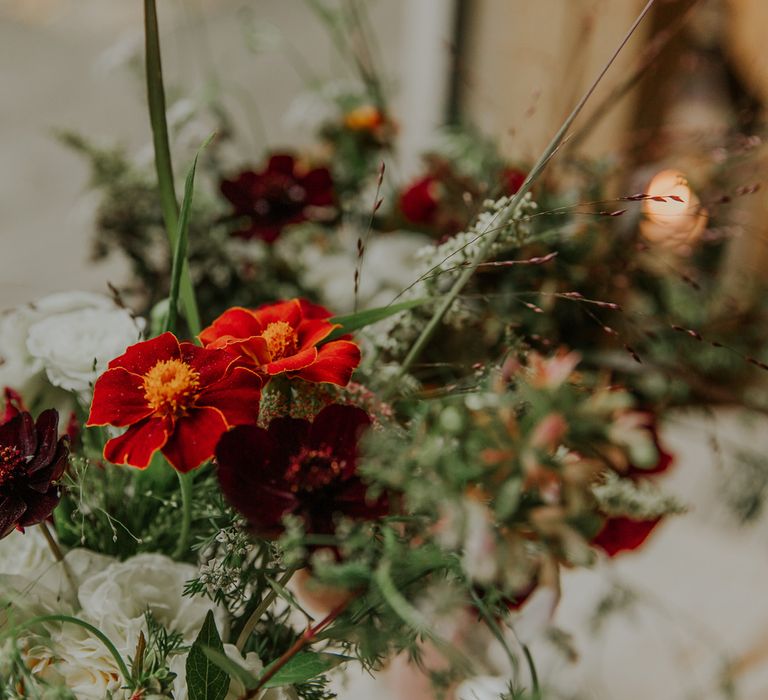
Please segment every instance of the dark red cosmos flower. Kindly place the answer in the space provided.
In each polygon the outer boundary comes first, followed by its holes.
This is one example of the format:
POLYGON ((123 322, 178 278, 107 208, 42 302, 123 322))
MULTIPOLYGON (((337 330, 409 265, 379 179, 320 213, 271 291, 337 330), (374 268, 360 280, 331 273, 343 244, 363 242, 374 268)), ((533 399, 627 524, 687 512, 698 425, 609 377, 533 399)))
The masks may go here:
POLYGON ((328 534, 334 532, 334 517, 340 515, 359 520, 370 520, 384 515, 388 508, 387 498, 382 497, 375 501, 366 500, 367 488, 357 474, 358 442, 360 435, 371 424, 368 415, 359 407, 333 404, 322 409, 312 422, 290 418, 275 418, 266 430, 253 426, 238 427, 223 435, 216 450, 220 485, 227 500, 247 519, 254 531, 263 536, 271 537, 279 535, 282 530, 282 518, 291 513, 302 518, 308 533, 328 534))
POLYGON ((227 310, 200 334, 199 338, 206 348, 224 349, 238 354, 261 373, 269 377, 281 374, 318 383, 329 383, 345 386, 360 361, 360 350, 356 344, 346 339, 335 340, 321 344, 339 326, 329 322, 332 313, 301 298, 261 306, 254 310, 237 307, 227 310))
POLYGON ((285 226, 309 220, 319 220, 327 217, 329 209, 334 208, 336 200, 331 176, 328 168, 317 168, 302 172, 293 155, 277 154, 270 157, 265 169, 259 172, 249 170, 241 172, 234 179, 221 181, 220 189, 225 198, 232 204, 234 217, 242 221, 242 227, 234 234, 245 239, 259 238, 268 243, 274 242, 285 226))
POLYGON ((186 342, 180 343, 172 333, 164 333, 158 337, 130 346, 124 354, 110 362, 107 369, 97 380, 87 425, 129 426, 125 433, 110 440, 104 448, 104 458, 113 463, 146 468, 155 452, 160 450, 174 468, 181 472, 188 472, 212 457, 219 438, 230 427, 254 422, 258 413, 262 380, 252 369, 244 367, 237 356, 221 351, 201 348, 186 342))
POLYGON ((60 500, 61 492, 57 483, 66 468, 69 453, 67 439, 58 437, 58 413, 53 409, 48 409, 40 414, 36 422, 28 412, 21 412, 0 426, 0 538, 7 536, 14 528, 20 529, 40 523, 49 517, 60 500))
MULTIPOLYGON (((627 517, 610 517, 605 522, 602 528, 592 542, 593 546, 603 550, 610 558, 624 551, 632 551, 642 546, 663 518, 657 518, 646 520, 634 520, 627 517)), ((674 460, 673 455, 665 450, 659 440, 655 420, 651 415, 647 428, 651 432, 657 451, 658 457, 656 465, 645 469, 630 465, 627 475, 630 479, 641 480, 647 476, 660 474, 666 472, 671 466, 674 460)))

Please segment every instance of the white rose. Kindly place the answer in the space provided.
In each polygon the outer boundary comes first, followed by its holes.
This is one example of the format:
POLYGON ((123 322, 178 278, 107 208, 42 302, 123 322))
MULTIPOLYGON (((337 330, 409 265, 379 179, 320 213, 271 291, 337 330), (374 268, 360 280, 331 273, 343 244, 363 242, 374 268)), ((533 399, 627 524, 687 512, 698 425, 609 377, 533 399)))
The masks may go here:
POLYGON ((54 686, 63 686, 71 690, 78 699, 87 700, 102 700, 107 697, 124 697, 118 693, 125 681, 120 674, 116 661, 102 642, 80 626, 73 624, 62 624, 57 628, 50 626, 50 642, 36 650, 32 650, 26 655, 28 664, 35 662, 38 669, 37 675, 43 680, 54 686))
POLYGON ((124 655, 133 655, 140 630, 146 634, 145 613, 148 609, 158 622, 168 630, 180 633, 187 643, 191 643, 201 628, 208 610, 213 610, 219 632, 225 634, 226 618, 220 609, 204 598, 183 596, 184 583, 198 574, 194 566, 177 562, 161 554, 141 554, 122 562, 116 562, 97 573, 84 579, 80 585, 78 594, 83 616, 101 629, 124 655))
POLYGON ((122 353, 128 345, 138 340, 143 326, 143 320, 134 320, 126 310, 116 305, 110 297, 96 293, 73 291, 49 295, 34 303, 18 307, 0 316, 0 387, 9 386, 21 392, 29 402, 44 386, 43 370, 52 384, 69 390, 84 392, 110 359, 122 353))
MULTIPOLYGON (((38 527, 27 528, 25 533, 14 532, 0 541, 0 576, 19 576, 28 582, 23 589, 18 587, 18 592, 28 596, 42 597, 52 592, 52 600, 62 600, 68 603, 75 603, 75 594, 61 564, 56 562, 49 546, 38 527), (47 593, 38 596, 37 588, 47 593)), ((77 549, 68 551, 65 556, 69 570, 75 581, 81 581, 112 563, 115 559, 84 549, 77 549)))
POLYGON ((143 319, 134 319, 128 310, 120 307, 109 297, 93 294, 74 293, 74 298, 70 298, 71 307, 64 310, 63 294, 54 296, 59 297, 57 311, 37 320, 30 325, 27 336, 27 348, 31 357, 45 369, 48 379, 54 386, 86 395, 100 373, 105 370, 109 361, 123 353, 128 346, 139 341, 143 325, 143 319))
POLYGON ((477 676, 464 681, 456 690, 456 696, 457 700, 498 700, 503 694, 508 692, 509 688, 509 681, 500 677, 492 676, 477 676))

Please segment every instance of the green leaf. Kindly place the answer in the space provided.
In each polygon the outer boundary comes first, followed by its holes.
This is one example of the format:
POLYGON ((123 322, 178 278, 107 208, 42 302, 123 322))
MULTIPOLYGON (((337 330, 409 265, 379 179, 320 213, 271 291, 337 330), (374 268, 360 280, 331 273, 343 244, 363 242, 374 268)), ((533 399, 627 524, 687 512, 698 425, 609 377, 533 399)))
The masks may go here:
POLYGON ((258 679, 242 666, 231 659, 222 651, 211 647, 203 646, 201 648, 206 657, 213 663, 228 674, 231 678, 235 678, 247 689, 255 688, 258 683, 258 679))
MULTIPOLYGON (((181 289, 182 272, 188 273, 187 250, 188 244, 189 220, 194 191, 194 181, 196 168, 199 156, 203 149, 207 147, 215 135, 211 135, 198 150, 186 178, 184 196, 178 221, 176 235, 171 275, 170 289, 168 301, 168 315, 165 330, 174 331, 178 312, 178 302, 181 289)), ((195 325, 191 319, 187 319, 193 334, 198 335, 201 329, 195 325)))
MULTIPOLYGON (((145 54, 146 78, 150 121, 152 130, 159 195, 166 230, 170 246, 175 249, 177 241, 178 219, 179 213, 176 197, 167 126, 165 96, 159 40, 159 33, 155 0, 144 0, 145 54)), ((200 316, 187 265, 182 270, 180 295, 188 325, 194 336, 199 333, 201 327, 200 316)))
MULTIPOLYGON (((293 685, 307 681, 350 659, 352 657, 337 654, 323 653, 317 653, 303 650, 290 659, 263 687, 268 688, 289 685, 293 685)), ((269 672, 268 666, 263 673, 269 672)))
POLYGON ((229 675, 217 664, 212 662, 206 654, 205 649, 212 649, 224 655, 223 645, 215 624, 213 614, 209 609, 202 627, 196 639, 189 652, 186 663, 186 677, 189 700, 224 700, 229 688, 230 682, 229 675))
POLYGON ((439 297, 426 297, 377 308, 360 311, 352 314, 330 318, 330 323, 340 324, 341 328, 336 329, 327 337, 326 342, 337 338, 343 335, 385 319, 399 312, 417 307, 435 300, 439 297))

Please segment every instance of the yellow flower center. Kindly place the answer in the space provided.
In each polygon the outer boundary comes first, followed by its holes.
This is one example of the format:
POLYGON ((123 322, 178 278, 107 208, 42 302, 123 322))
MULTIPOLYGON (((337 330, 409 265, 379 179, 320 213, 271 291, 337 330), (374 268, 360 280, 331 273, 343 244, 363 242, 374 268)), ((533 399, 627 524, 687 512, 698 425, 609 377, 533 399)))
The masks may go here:
POLYGON ((163 415, 176 415, 185 411, 193 401, 199 387, 199 373, 183 361, 174 359, 157 362, 144 377, 144 383, 145 397, 150 407, 157 413, 163 415))
POLYGON ((263 332, 262 336, 266 342, 269 353, 272 361, 279 360, 291 355, 295 354, 298 346, 298 337, 295 331, 291 325, 284 321, 277 321, 269 324, 263 332))

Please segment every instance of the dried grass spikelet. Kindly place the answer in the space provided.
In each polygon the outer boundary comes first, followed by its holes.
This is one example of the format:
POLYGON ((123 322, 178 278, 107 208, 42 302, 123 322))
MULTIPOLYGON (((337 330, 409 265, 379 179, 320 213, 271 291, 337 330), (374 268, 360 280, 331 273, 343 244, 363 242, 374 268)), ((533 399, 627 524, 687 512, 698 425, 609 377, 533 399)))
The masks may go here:
POLYGON ((645 239, 653 244, 681 255, 688 255, 706 227, 708 220, 708 214, 691 188, 685 175, 680 171, 673 169, 659 171, 651 180, 646 189, 647 198, 643 200, 642 208, 643 218, 640 223, 640 233, 645 239))

